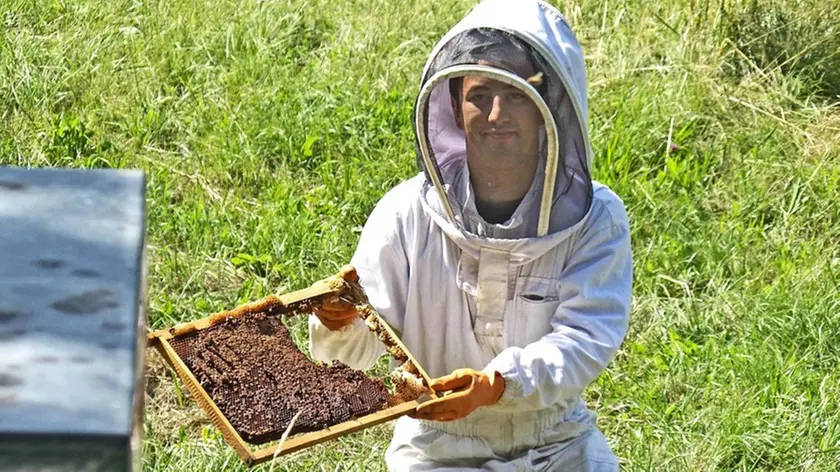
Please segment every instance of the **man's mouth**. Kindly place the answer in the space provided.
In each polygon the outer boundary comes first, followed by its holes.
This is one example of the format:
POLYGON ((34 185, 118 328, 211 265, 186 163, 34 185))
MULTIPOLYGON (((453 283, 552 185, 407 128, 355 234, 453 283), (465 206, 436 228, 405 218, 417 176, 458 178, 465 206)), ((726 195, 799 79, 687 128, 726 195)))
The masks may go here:
POLYGON ((492 131, 484 133, 490 140, 506 140, 512 138, 516 135, 516 131, 492 131))

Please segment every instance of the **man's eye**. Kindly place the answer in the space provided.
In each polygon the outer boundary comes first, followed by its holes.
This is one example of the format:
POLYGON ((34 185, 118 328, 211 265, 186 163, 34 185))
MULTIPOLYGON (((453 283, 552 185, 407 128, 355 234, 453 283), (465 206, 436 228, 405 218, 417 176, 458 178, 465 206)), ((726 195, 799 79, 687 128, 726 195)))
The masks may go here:
POLYGON ((478 102, 486 100, 486 94, 480 93, 476 93, 478 94, 473 94, 468 97, 468 100, 472 102, 478 102))
POLYGON ((513 92, 510 96, 511 99, 518 102, 520 101, 524 101, 528 99, 528 97, 525 93, 519 92, 513 92))

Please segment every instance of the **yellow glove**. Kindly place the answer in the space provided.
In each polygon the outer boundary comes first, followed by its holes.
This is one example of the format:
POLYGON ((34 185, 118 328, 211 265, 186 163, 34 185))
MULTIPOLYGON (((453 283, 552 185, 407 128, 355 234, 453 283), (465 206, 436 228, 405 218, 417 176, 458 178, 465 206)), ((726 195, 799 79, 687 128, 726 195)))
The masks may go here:
POLYGON ((470 369, 457 369, 452 374, 433 380, 430 386, 436 392, 453 391, 440 398, 423 403, 417 409, 411 416, 417 419, 440 421, 451 421, 464 418, 474 411, 478 407, 491 405, 497 402, 503 394, 505 387, 504 379, 498 371, 490 375, 483 372, 470 369))
POLYGON ((358 315, 355 306, 351 303, 343 300, 340 298, 336 301, 323 303, 318 309, 314 309, 313 313, 318 317, 322 324, 332 331, 338 330, 352 323, 358 315))

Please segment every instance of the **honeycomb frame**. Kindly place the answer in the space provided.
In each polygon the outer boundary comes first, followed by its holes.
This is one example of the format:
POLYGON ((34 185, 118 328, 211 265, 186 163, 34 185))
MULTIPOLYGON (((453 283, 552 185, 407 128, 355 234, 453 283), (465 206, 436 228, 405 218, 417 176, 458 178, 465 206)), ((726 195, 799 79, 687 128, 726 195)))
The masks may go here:
POLYGON ((355 269, 351 266, 344 266, 337 275, 317 282, 305 289, 279 296, 273 296, 198 320, 152 332, 147 335, 148 347, 154 347, 177 374, 192 396, 243 462, 251 466, 398 418, 414 411, 420 402, 437 396, 429 387, 431 379, 403 344, 397 335, 370 305, 359 283, 355 269), (324 303, 338 298, 353 303, 369 329, 375 332, 387 350, 399 365, 390 376, 398 396, 406 401, 365 416, 338 424, 319 431, 291 436, 281 443, 255 449, 242 438, 197 379, 173 346, 176 338, 194 333, 230 319, 256 313, 263 313, 280 316, 307 313, 324 303))

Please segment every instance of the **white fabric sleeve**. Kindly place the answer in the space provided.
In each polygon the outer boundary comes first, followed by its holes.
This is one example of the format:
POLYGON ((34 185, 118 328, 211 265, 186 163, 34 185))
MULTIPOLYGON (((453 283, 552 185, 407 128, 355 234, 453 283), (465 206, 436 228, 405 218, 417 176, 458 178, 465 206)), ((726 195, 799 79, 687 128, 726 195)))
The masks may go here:
POLYGON ((567 407, 581 395, 586 386, 598 377, 618 350, 627 330, 632 294, 632 259, 629 229, 625 215, 622 221, 583 235, 559 279, 559 296, 561 301, 551 321, 552 332, 524 348, 512 347, 504 350, 483 370, 488 373, 499 371, 505 380, 505 390, 499 402, 490 408, 505 410, 521 410, 542 409, 559 403, 567 407))
MULTIPOLYGON (((362 286, 372 306, 397 333, 402 333, 408 282, 408 267, 399 232, 399 219, 389 207, 386 195, 373 211, 367 221, 351 263, 356 269, 362 286)), ((373 366, 385 351, 384 346, 374 333, 369 330, 361 318, 340 330, 332 331, 325 327, 315 315, 310 315, 309 322, 310 337, 309 342, 310 353, 315 360, 326 362, 336 359, 355 369, 366 370, 373 366)))
POLYGON ((312 357, 317 361, 328 363, 334 360, 338 360, 355 369, 366 370, 371 367, 382 353, 381 344, 377 346, 378 340, 374 334, 365 326, 365 322, 360 318, 356 319, 353 323, 336 331, 329 331, 314 314, 309 316, 309 347, 312 357))

